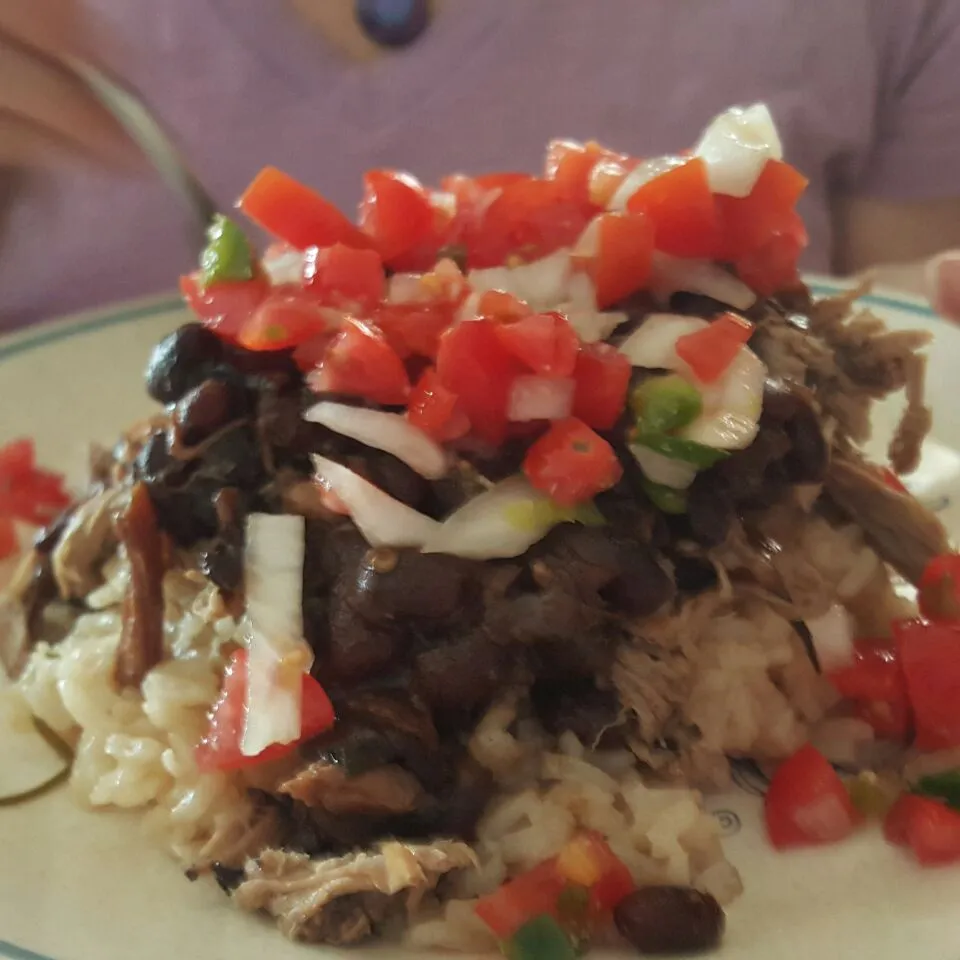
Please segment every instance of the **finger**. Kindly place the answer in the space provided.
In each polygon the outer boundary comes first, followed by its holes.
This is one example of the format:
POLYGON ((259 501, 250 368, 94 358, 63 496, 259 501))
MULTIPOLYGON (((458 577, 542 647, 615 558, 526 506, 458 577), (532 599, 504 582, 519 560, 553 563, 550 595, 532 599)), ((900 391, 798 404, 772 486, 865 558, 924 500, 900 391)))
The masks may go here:
POLYGON ((74 0, 0 0, 0 32, 55 59, 65 53, 80 57, 86 53, 86 32, 78 3, 74 0))
POLYGON ((54 166, 61 161, 75 159, 83 152, 76 144, 66 140, 20 116, 0 111, 0 168, 21 167, 54 166))
POLYGON ((0 109, 9 114, 16 114, 38 127, 47 129, 56 137, 72 143, 99 159, 112 165, 126 166, 136 162, 138 151, 116 121, 77 77, 47 58, 33 53, 15 43, 0 44, 0 109))
POLYGON ((930 301, 936 312, 949 319, 960 322, 960 250, 945 252, 932 259, 927 266, 926 275, 930 301))

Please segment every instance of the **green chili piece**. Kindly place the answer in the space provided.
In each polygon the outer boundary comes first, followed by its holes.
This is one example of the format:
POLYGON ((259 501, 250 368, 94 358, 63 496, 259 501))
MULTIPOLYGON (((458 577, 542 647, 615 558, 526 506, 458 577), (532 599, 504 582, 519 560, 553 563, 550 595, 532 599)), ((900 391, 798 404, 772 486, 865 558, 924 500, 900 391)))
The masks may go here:
POLYGON ((663 513, 674 515, 680 515, 686 513, 687 507, 687 500, 686 491, 680 490, 661 484, 655 483, 644 477, 641 483, 644 491, 654 505, 663 513))
POLYGON ((214 216, 213 220, 207 231, 207 245, 201 253, 200 262, 202 282, 204 287, 227 281, 250 281, 254 275, 254 261, 252 248, 240 228, 231 219, 219 214, 214 216))
POLYGON ((570 939, 553 918, 544 914, 529 921, 519 928, 513 936, 504 946, 504 953, 511 960, 576 960, 577 953, 570 939))
POLYGON ((702 398, 700 392, 691 384, 676 374, 650 378, 639 385, 631 393, 630 406, 637 419, 638 430, 642 433, 665 434, 688 425, 698 417, 702 410, 702 398))
POLYGON ((912 787, 911 792, 940 800, 952 808, 960 810, 960 770, 955 769, 921 777, 912 787))
POLYGON ((686 462, 700 469, 706 469, 729 456, 728 452, 704 445, 694 441, 658 434, 648 434, 637 431, 631 438, 631 442, 647 447, 669 458, 686 462))

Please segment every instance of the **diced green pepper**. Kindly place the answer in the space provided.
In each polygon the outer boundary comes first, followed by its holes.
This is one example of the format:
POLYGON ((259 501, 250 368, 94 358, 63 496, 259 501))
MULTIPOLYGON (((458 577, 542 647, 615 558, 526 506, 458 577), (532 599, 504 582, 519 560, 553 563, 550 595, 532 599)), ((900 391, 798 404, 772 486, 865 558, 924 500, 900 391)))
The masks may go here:
POLYGON ((705 469, 728 457, 730 453, 694 441, 658 434, 650 434, 637 431, 631 438, 631 442, 647 447, 669 458, 686 462, 700 469, 705 469))
POLYGON ((654 505, 663 513, 674 515, 680 515, 686 513, 687 507, 686 491, 680 490, 661 484, 655 483, 644 477, 641 483, 644 491, 654 505))
POLYGON ((577 952, 571 940, 554 919, 547 915, 541 915, 529 921, 519 928, 513 936, 503 947, 505 955, 511 960, 576 960, 577 952))
POLYGON ((254 260, 252 248, 240 228, 231 219, 219 214, 214 216, 207 233, 207 244, 200 256, 201 277, 204 288, 217 283, 228 281, 242 281, 251 280, 254 275, 254 260))
POLYGON ((954 809, 960 810, 960 770, 955 769, 921 777, 911 788, 911 792, 938 799, 954 809))
POLYGON ((637 419, 638 430, 642 433, 665 434, 688 425, 698 417, 702 410, 702 398, 700 392, 691 384, 676 374, 650 378, 639 385, 630 394, 630 406, 637 419))

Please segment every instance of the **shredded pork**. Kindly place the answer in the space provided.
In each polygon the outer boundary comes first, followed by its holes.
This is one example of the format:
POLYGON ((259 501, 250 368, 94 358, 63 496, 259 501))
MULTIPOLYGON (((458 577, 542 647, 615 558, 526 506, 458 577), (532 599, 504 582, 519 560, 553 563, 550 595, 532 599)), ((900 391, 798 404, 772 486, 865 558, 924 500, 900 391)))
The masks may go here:
POLYGON ((427 845, 409 845, 394 841, 384 842, 375 852, 360 852, 329 859, 312 859, 306 855, 271 849, 247 863, 244 878, 233 894, 236 904, 249 911, 265 911, 275 918, 282 933, 290 939, 344 945, 358 942, 371 936, 393 906, 415 910, 425 892, 434 888, 439 878, 451 871, 477 865, 476 857, 470 847, 460 842, 439 840, 427 845))

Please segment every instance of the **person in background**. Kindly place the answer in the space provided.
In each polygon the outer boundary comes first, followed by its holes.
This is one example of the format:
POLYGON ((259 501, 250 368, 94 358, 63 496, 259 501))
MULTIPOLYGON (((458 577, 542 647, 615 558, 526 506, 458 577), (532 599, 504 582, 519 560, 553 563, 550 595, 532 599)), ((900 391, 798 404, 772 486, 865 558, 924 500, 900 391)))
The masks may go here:
MULTIPOLYGON (((540 170, 545 143, 555 137, 594 139, 636 156, 688 148, 711 117, 731 105, 766 101, 779 125, 787 158, 812 180, 801 207, 812 240, 803 265, 807 270, 845 274, 894 263, 901 283, 918 284, 916 264, 960 244, 960 0, 438 0, 0 0, 0 330, 125 297, 167 290, 195 261, 183 211, 115 124, 65 66, 75 56, 105 66, 137 89, 173 134, 202 183, 226 209, 261 166, 274 163, 347 209, 359 200, 361 171, 373 166, 410 169, 428 183, 453 170, 476 173, 497 169, 540 170)), ((953 257, 934 261, 944 279, 960 271, 953 257)), ((938 302, 960 314, 960 295, 944 294, 938 302)))

